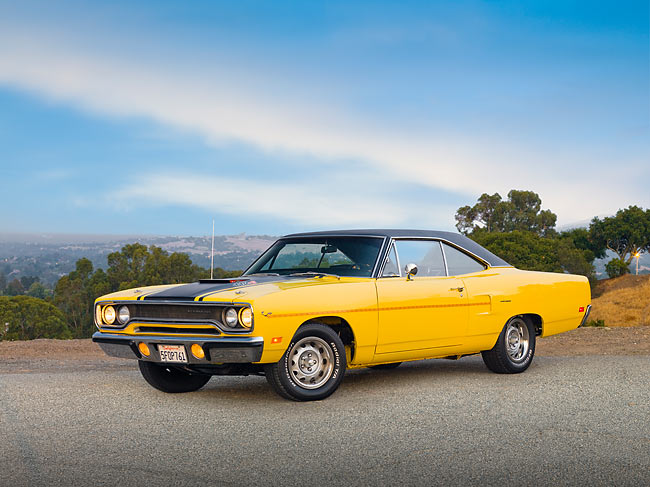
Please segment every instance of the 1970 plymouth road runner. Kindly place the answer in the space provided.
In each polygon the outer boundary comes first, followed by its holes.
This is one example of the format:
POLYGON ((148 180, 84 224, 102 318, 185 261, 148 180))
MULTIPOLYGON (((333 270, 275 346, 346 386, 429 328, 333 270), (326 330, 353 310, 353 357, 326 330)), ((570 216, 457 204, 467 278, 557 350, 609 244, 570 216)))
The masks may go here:
POLYGON ((264 374, 275 391, 285 398, 302 401, 324 399, 337 389, 347 368, 368 367, 390 369, 405 361, 433 358, 456 358, 480 352, 487 367, 496 373, 517 373, 526 370, 534 357, 536 336, 548 336, 576 328, 587 319, 590 308, 590 288, 584 276, 518 270, 463 235, 446 232, 406 230, 361 230, 294 234, 279 239, 238 278, 206 280, 188 284, 146 287, 113 293, 95 300, 96 341, 108 355, 137 359, 144 379, 153 387, 166 392, 186 392, 200 389, 214 375, 264 374))

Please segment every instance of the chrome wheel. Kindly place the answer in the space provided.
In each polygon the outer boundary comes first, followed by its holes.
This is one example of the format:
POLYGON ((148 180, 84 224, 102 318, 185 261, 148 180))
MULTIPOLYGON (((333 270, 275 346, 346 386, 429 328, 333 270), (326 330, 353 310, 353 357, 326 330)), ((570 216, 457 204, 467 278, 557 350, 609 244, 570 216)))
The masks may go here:
POLYGON ((508 323, 505 335, 506 349, 508 356, 514 362, 520 362, 526 359, 530 344, 530 338, 528 326, 521 317, 512 320, 508 323))
POLYGON ((307 337, 298 341, 292 348, 288 357, 289 361, 288 366, 291 376, 295 383, 301 387, 307 389, 317 389, 327 382, 331 376, 334 369, 334 363, 332 350, 329 344, 322 339, 317 337, 307 337))

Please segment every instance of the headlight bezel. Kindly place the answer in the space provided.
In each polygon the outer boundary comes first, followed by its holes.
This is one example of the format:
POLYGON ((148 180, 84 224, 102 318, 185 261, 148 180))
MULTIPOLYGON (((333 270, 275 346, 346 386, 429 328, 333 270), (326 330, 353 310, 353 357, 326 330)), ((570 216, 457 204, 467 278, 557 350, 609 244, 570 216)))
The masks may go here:
POLYGON ((103 312, 102 305, 98 304, 96 304, 95 309, 95 317, 94 315, 96 325, 99 326, 103 325, 103 312))
POLYGON ((238 316, 239 323, 241 327, 247 330, 251 330, 253 323, 253 313, 251 308, 247 306, 240 308, 238 316))

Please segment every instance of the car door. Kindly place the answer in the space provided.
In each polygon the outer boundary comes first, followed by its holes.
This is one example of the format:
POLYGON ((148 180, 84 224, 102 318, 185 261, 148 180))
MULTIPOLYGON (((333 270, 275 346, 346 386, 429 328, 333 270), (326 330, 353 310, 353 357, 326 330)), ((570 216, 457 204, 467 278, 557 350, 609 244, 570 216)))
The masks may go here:
POLYGON ((432 349, 442 347, 461 345, 468 325, 468 316, 467 298, 462 280, 458 278, 448 276, 441 244, 438 240, 416 239, 396 239, 393 244, 381 275, 376 281, 378 301, 378 338, 376 348, 376 354, 432 349), (410 279, 406 275, 404 269, 409 262, 418 265, 418 273, 410 279))

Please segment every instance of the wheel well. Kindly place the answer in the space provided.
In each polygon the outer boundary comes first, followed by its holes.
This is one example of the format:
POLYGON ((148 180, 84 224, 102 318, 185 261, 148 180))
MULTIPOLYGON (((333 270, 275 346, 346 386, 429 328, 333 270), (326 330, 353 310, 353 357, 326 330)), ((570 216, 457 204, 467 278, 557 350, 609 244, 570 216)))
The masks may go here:
POLYGON ((524 314, 520 316, 528 317, 531 320, 534 325, 536 334, 536 336, 540 336, 542 334, 543 326, 543 321, 541 316, 537 314, 532 314, 528 313, 530 314, 524 314))
POLYGON ((322 316, 313 318, 301 324, 301 326, 308 324, 319 324, 327 326, 337 333, 345 346, 350 346, 351 357, 354 357, 355 343, 354 334, 350 325, 345 319, 335 316, 322 316))

